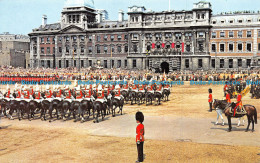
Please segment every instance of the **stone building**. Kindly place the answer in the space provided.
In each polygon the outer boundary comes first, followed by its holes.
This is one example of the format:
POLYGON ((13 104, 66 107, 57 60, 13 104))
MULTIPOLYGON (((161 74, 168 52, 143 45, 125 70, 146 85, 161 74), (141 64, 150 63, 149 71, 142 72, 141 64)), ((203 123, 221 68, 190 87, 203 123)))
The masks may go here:
POLYGON ((27 68, 25 67, 30 67, 29 62, 30 64, 29 59, 30 55, 29 50, 30 44, 30 40, 28 36, 20 35, 9 34, 7 31, 6 33, 0 34, 0 54, 2 59, 0 61, 0 65, 6 65, 16 67, 22 67, 27 68))
POLYGON ((256 13, 251 11, 242 11, 244 12, 223 13, 216 15, 212 16, 211 23, 212 27, 211 29, 210 42, 211 68, 222 69, 244 69, 249 67, 254 66, 260 65, 260 13, 256 13))
POLYGON ((141 6, 133 6, 128 8, 127 16, 129 18, 124 20, 125 14, 121 9, 118 13, 118 20, 115 21, 103 20, 103 15, 96 11, 93 7, 93 1, 77 1, 76 5, 73 0, 67 0, 64 8, 61 14, 61 22, 47 25, 47 17, 43 15, 43 24, 38 28, 34 29, 29 35, 31 39, 30 50, 30 63, 31 67, 56 67, 60 68, 73 66, 78 67, 89 67, 95 64, 109 68, 146 69, 166 71, 179 70, 195 70, 199 69, 208 70, 210 66, 209 41, 211 13, 211 4, 207 2, 203 2, 195 3, 192 10, 186 11, 166 11, 160 12, 146 11, 145 7, 141 6))

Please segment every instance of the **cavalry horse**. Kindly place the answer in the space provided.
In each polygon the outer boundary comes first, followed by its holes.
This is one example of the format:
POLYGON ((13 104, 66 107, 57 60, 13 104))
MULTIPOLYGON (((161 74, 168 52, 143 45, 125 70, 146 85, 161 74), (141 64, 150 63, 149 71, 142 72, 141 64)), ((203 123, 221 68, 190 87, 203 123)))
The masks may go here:
POLYGON ((129 99, 129 91, 123 90, 122 89, 121 93, 125 100, 126 104, 128 103, 129 99))
MULTIPOLYGON (((216 98, 213 102, 213 108, 217 110, 219 109, 223 111, 225 114, 228 120, 228 124, 229 126, 228 131, 230 132, 232 129, 231 122, 231 118, 239 118, 244 117, 242 116, 247 115, 248 121, 248 125, 246 131, 250 130, 249 129, 250 124, 252 121, 252 133, 254 130, 254 123, 257 124, 257 112, 255 107, 251 105, 243 105, 244 108, 246 112, 246 114, 236 114, 235 117, 233 115, 233 113, 230 113, 230 107, 233 108, 237 107, 236 106, 235 102, 230 104, 225 101, 227 100, 216 100, 216 98)), ((218 117, 220 116, 222 117, 221 113, 223 112, 218 112, 218 117)), ((239 123, 240 125, 240 120, 239 123)), ((217 119, 218 121, 218 118, 217 119)), ((223 118, 222 119, 223 121, 223 118)))
POLYGON ((134 100, 136 105, 137 101, 137 93, 134 91, 130 90, 129 97, 130 102, 131 100, 131 105, 133 105, 134 100))
POLYGON ((164 101, 169 101, 170 90, 167 89, 163 89, 162 96, 164 99, 164 101))
POLYGON ((111 107, 112 111, 111 109, 112 113, 112 117, 115 117, 115 112, 116 108, 120 108, 119 109, 118 113, 120 113, 121 110, 121 114, 122 116, 122 112, 124 103, 124 98, 119 100, 119 99, 115 97, 115 93, 113 92, 112 91, 110 98, 111 102, 110 103, 111 107), (113 107, 114 106, 116 107, 113 107))
POLYGON ((224 112, 228 120, 229 127, 228 131, 230 132, 232 129, 231 122, 231 118, 239 118, 245 116, 243 115, 247 115, 248 123, 248 125, 246 129, 246 133, 249 129, 250 123, 252 123, 252 132, 254 132, 254 123, 257 124, 257 111, 255 107, 256 106, 250 105, 243 105, 243 107, 246 112, 246 114, 235 114, 235 116, 233 116, 233 113, 230 113, 229 107, 234 108, 236 107, 236 103, 231 103, 231 105, 227 108, 226 108, 224 112))
POLYGON ((146 105, 148 105, 149 101, 152 106, 153 98, 154 94, 146 89, 145 91, 146 91, 145 97, 146 103, 146 105))
POLYGON ((143 92, 139 92, 141 91, 137 92, 136 96, 137 96, 138 105, 141 105, 145 100, 145 93, 143 92))

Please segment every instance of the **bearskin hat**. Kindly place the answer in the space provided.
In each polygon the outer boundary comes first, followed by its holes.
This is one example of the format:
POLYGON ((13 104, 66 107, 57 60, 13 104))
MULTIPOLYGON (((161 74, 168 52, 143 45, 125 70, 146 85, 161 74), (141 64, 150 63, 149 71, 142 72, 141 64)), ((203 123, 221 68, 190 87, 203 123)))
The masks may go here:
POLYGON ((137 118, 135 119, 141 123, 143 123, 144 119, 144 116, 142 112, 138 111, 136 114, 135 118, 137 118))
POLYGON ((212 93, 212 89, 210 87, 208 90, 209 93, 212 93))

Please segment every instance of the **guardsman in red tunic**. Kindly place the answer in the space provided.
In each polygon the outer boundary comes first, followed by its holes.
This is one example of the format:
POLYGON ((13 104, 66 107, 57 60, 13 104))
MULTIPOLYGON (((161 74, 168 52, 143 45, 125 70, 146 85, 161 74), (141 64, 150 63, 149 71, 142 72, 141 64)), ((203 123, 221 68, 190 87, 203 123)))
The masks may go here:
POLYGON ((21 99, 21 93, 19 89, 18 91, 18 86, 16 82, 14 92, 16 96, 16 101, 20 101, 21 99))
POLYGON ((110 86, 106 85, 104 87, 104 92, 106 96, 107 97, 110 93, 109 87, 110 86))
POLYGON ((8 84, 7 86, 7 90, 5 98, 7 101, 10 101, 11 95, 10 88, 8 84))
POLYGON ((29 91, 30 95, 33 95, 34 94, 33 87, 31 84, 29 91))
POLYGON ((157 84, 156 92, 158 92, 162 93, 162 85, 160 83, 158 86, 157 84))
POLYGON ((57 87, 56 88, 55 86, 54 91, 56 95, 55 99, 59 100, 60 102, 62 99, 62 91, 60 87, 60 86, 57 87))
POLYGON ((97 93, 97 97, 96 101, 98 101, 102 103, 106 102, 106 100, 104 94, 104 90, 102 90, 102 86, 100 85, 99 85, 97 93))
POLYGON ((209 91, 209 95, 208 100, 210 108, 209 112, 212 112, 212 104, 213 100, 212 93, 212 89, 211 88, 207 91, 209 91))
POLYGON ((30 99, 30 94, 28 88, 26 86, 24 89, 24 98, 28 103, 30 99))
POLYGON ((242 103, 242 97, 240 89, 238 92, 237 99, 237 103, 235 108, 234 109, 234 115, 232 116, 235 116, 236 112, 236 110, 241 111, 243 106, 242 103))
POLYGON ((81 102, 83 99, 83 94, 81 88, 80 90, 80 86, 77 86, 76 89, 76 101, 77 101, 81 102))
POLYGON ((139 87, 139 92, 145 93, 143 92, 145 92, 144 87, 145 86, 140 84, 139 87))
POLYGON ((45 95, 46 99, 50 102, 52 102, 52 92, 49 87, 49 85, 47 85, 46 88, 45 95))
POLYGON ((226 92, 228 88, 227 83, 226 83, 224 87, 224 96, 226 96, 226 92))
POLYGON ((117 100, 122 100, 123 99, 123 95, 122 97, 120 90, 120 86, 118 85, 116 85, 115 90, 115 98, 119 99, 117 100))
POLYGON ((65 89, 64 94, 66 102, 67 101, 72 102, 71 95, 71 91, 70 91, 68 86, 66 86, 65 89))
POLYGON ((132 91, 137 92, 138 92, 138 89, 136 88, 138 88, 137 85, 138 84, 134 84, 132 87, 132 91))
POLYGON ((42 98, 41 95, 41 93, 39 89, 38 84, 36 87, 36 91, 34 92, 35 100, 36 102, 40 103, 42 98))
POLYGON ((230 104, 231 103, 230 96, 230 95, 226 89, 226 101, 230 104))
POLYGON ((85 92, 84 99, 88 101, 90 101, 92 97, 92 92, 90 88, 90 85, 87 85, 85 92))
POLYGON ((144 158, 143 151, 144 140, 145 142, 144 136, 145 132, 144 125, 142 124, 144 120, 144 116, 142 112, 137 112, 135 117, 138 124, 136 128, 136 140, 138 155, 138 160, 135 162, 143 162, 144 158))

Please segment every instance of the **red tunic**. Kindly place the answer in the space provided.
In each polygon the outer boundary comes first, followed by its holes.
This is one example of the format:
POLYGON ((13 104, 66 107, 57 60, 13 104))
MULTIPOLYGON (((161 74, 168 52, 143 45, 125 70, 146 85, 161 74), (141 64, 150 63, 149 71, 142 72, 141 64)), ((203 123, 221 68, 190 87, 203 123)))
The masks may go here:
POLYGON ((226 95, 226 101, 229 103, 231 103, 230 96, 228 92, 226 95))
POLYGON ((116 96, 120 96, 120 89, 118 89, 116 94, 114 95, 116 96))
POLYGON ((212 94, 210 93, 208 98, 208 102, 211 103, 213 101, 212 96, 212 94))
POLYGON ((70 99, 71 97, 71 93, 69 89, 67 92, 66 90, 66 99, 70 99))
POLYGON ((91 96, 91 90, 90 89, 86 91, 85 98, 90 98, 91 96))
POLYGON ((21 98, 21 92, 19 91, 18 90, 16 98, 21 98))
POLYGON ((59 91, 57 91, 56 97, 59 97, 60 99, 62 92, 60 89, 59 91))
POLYGON ((49 90, 49 93, 47 92, 46 94, 46 98, 51 98, 52 97, 52 91, 51 90, 49 90), (48 94, 47 93, 48 93, 48 94))
POLYGON ((136 129, 136 143, 137 141, 144 142, 144 125, 143 124, 139 124, 136 129))
POLYGON ((7 93, 6 98, 10 98, 10 89, 7 93))
POLYGON ((226 91, 228 86, 226 84, 224 87, 224 91, 226 91))
POLYGON ((103 90, 101 96, 98 92, 97 95, 98 100, 99 99, 103 99, 104 97, 104 92, 103 90))
POLYGON ((77 93, 76 99, 81 99, 83 96, 82 91, 80 89, 79 94, 77 93))
POLYGON ((39 92, 35 92, 35 99, 40 99, 41 95, 41 93, 39 92))
POLYGON ((24 91, 27 93, 24 93, 24 97, 25 99, 29 99, 30 95, 29 97, 29 91, 24 91))

